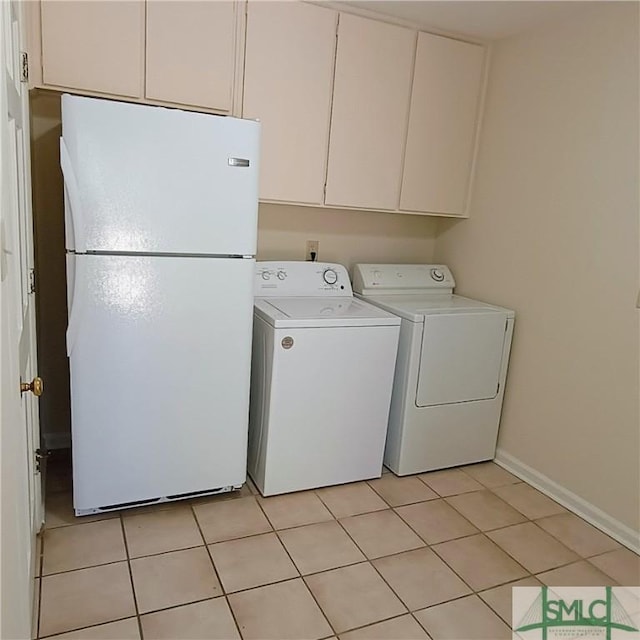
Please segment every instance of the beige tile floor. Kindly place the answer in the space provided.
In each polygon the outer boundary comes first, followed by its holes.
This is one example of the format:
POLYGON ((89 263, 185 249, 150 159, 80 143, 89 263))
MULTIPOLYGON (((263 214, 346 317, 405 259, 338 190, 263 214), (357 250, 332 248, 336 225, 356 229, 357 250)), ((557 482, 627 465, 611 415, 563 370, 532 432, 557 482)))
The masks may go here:
POLYGON ((511 588, 515 585, 640 585, 640 559, 621 545, 495 464, 487 463, 400 479, 386 472, 381 479, 262 499, 250 483, 237 493, 75 519, 71 505, 69 459, 59 453, 50 464, 47 488, 47 517, 38 578, 37 637, 81 640, 190 639, 296 640, 301 639, 401 639, 465 640, 510 638, 511 588))

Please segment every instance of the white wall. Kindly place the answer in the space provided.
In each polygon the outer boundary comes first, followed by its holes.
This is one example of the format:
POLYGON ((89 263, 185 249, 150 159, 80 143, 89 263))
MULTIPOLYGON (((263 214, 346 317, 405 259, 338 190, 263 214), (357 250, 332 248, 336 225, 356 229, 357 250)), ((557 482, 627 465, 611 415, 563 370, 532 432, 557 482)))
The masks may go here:
POLYGON ((269 204, 261 204, 259 212, 258 260, 284 259, 291 260, 304 260, 307 240, 317 240, 319 244, 319 261, 343 263, 348 268, 359 262, 396 262, 401 263, 428 262, 433 258, 437 220, 430 217, 316 208, 269 204))
POLYGON ((460 292, 516 309, 516 328, 498 449, 575 495, 637 533, 640 529, 639 313, 635 307, 639 289, 638 186, 639 104, 638 100, 639 46, 638 3, 594 2, 569 19, 496 44, 493 50, 485 116, 470 221, 440 222, 435 258, 452 266, 460 292))

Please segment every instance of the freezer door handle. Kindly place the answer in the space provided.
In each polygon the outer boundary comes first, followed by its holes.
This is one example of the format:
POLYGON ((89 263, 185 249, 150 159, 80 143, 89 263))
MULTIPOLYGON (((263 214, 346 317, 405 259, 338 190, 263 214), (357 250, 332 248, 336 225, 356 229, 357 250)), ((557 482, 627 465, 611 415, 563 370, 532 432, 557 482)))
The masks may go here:
POLYGON ((84 226, 84 219, 79 189, 76 177, 66 145, 62 136, 60 139, 60 162, 70 210, 70 214, 67 218, 67 222, 72 224, 74 240, 74 248, 76 252, 81 253, 86 252, 86 240, 84 226))

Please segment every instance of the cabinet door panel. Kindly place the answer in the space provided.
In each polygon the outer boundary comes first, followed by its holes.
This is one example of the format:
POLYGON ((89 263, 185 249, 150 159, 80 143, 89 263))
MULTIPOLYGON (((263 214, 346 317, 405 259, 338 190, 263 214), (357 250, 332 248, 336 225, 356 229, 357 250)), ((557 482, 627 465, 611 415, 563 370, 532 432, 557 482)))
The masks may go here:
POLYGON ((464 215, 470 179, 481 90, 485 47, 420 32, 418 40, 400 208, 404 210, 460 214, 464 215))
POLYGON ((411 81, 416 38, 416 31, 347 14, 341 14, 339 28, 325 204, 392 209, 398 208, 404 147, 409 107, 411 81))
POLYGON ((243 117, 260 119, 262 126, 262 139, 260 193, 262 199, 321 204, 323 200, 331 102, 337 16, 337 12, 325 8, 294 2, 250 2, 248 8, 243 117))
POLYGON ((43 79, 44 84, 125 96, 140 97, 142 90, 144 15, 144 2, 140 0, 130 0, 119 2, 104 0, 65 1, 46 0, 41 3, 43 79))
POLYGON ((147 46, 145 94, 147 98, 204 107, 224 111, 231 111, 235 56, 236 12, 243 10, 240 2, 222 1, 208 2, 187 0, 175 1, 155 1, 147 2, 147 46))

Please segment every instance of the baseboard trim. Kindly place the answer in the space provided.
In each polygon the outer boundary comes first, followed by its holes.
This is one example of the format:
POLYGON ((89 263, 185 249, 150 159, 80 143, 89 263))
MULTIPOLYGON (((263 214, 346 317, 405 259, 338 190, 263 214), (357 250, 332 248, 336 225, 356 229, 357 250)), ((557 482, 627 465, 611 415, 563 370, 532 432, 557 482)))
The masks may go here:
POLYGON ((498 448, 494 462, 540 491, 636 553, 640 555, 640 533, 635 531, 626 525, 569 490, 502 450, 498 448))
POLYGON ((57 449, 70 448, 71 444, 71 438, 70 434, 62 433, 44 433, 43 436, 44 444, 46 449, 57 449))

